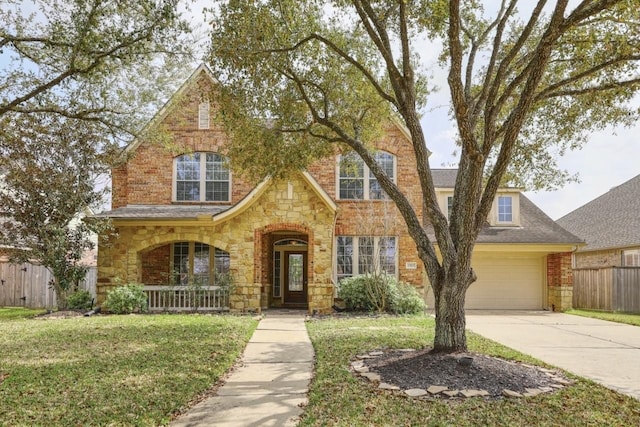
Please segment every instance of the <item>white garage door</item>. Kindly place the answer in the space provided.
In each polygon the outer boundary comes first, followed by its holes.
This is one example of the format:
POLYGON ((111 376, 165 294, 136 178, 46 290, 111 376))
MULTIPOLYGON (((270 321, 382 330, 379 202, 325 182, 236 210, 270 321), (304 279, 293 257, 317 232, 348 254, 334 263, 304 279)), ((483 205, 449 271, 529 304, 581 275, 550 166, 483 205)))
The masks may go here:
POLYGON ((479 279, 467 290, 465 309, 542 309, 544 292, 544 257, 539 254, 503 254, 499 255, 493 254, 476 253, 472 263, 479 279))

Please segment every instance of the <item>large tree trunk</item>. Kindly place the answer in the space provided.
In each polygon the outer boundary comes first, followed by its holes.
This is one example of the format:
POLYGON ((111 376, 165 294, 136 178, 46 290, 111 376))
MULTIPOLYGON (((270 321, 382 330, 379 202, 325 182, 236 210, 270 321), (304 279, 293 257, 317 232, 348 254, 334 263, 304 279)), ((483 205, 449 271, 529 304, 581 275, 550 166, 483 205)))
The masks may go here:
POLYGON ((436 327, 433 349, 434 352, 441 352, 450 353, 467 351, 466 333, 465 332, 466 325, 465 312, 464 308, 466 291, 475 278, 474 272, 470 269, 466 272, 455 272, 458 274, 445 274, 444 278, 432 284, 435 301, 436 327))

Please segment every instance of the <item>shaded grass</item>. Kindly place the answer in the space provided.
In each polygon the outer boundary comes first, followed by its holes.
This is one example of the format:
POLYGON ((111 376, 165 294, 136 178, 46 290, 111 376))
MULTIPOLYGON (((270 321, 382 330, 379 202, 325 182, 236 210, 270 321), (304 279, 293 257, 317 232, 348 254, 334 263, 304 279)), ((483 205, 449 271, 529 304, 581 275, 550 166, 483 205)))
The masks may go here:
POLYGON ((187 406, 192 399, 209 388, 230 368, 242 351, 256 326, 257 322, 247 317, 192 315, 142 315, 138 316, 103 316, 48 320, 38 319, 0 322, 0 400, 0 425, 35 425, 60 426, 83 425, 159 425, 168 423, 172 414, 187 406))
POLYGON ((24 318, 30 318, 42 314, 47 311, 43 309, 31 309, 19 307, 2 307, 0 310, 0 321, 4 320, 8 320, 24 318))
MULTIPOLYGON (((329 319, 308 323, 308 328, 316 353, 316 373, 310 388, 309 402, 301 422, 302 426, 459 426, 495 425, 508 426, 538 425, 543 426, 573 425, 577 426, 628 425, 640 425, 640 402, 630 397, 624 396, 589 381, 579 379, 575 385, 556 393, 523 399, 486 400, 479 398, 450 401, 408 399, 397 393, 384 392, 354 376, 349 370, 350 359, 363 352, 384 348, 422 348, 431 344, 434 332, 434 319, 423 317, 356 319, 329 319)), ((469 350, 496 356, 539 364, 533 359, 468 331, 469 350)))
POLYGON ((565 312, 565 313, 580 316, 593 318, 636 326, 640 326, 640 314, 634 314, 611 312, 594 311, 586 310, 572 309, 565 312))

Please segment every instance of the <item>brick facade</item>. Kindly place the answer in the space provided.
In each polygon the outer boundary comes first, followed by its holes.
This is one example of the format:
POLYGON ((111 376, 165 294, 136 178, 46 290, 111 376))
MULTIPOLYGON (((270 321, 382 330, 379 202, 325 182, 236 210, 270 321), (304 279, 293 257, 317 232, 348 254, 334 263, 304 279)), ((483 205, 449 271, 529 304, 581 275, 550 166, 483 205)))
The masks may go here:
MULTIPOLYGON (((409 234, 404 220, 392 200, 339 200, 337 196, 338 155, 317 161, 309 167, 309 173, 316 179, 331 198, 335 200, 339 208, 335 226, 335 236, 396 236, 398 255, 398 278, 419 287, 423 286, 423 269, 419 267, 414 269, 406 268, 408 263, 415 263, 421 267, 421 262, 417 255, 415 243, 409 234)), ((419 219, 423 217, 422 193, 419 182, 416 178, 417 165, 412 146, 398 126, 391 124, 385 128, 383 136, 373 144, 376 148, 394 155, 396 159, 396 184, 407 197, 419 219)))
MULTIPOLYGON (((151 132, 148 140, 143 140, 129 155, 127 161, 112 171, 112 208, 114 209, 128 205, 166 205, 174 203, 172 199, 173 165, 175 157, 189 152, 216 152, 224 154, 224 148, 228 138, 220 126, 212 120, 210 129, 199 130, 196 121, 200 98, 194 88, 185 93, 173 106, 169 114, 157 125, 165 133, 151 132)), ((231 177, 231 202, 207 202, 207 204, 236 204, 253 189, 253 185, 232 172, 231 177)), ((212 88, 208 78, 203 77, 198 81, 200 89, 209 92, 212 88)))
POLYGON ((573 287, 572 252, 564 252, 547 255, 547 275, 548 297, 548 306, 555 311, 564 311, 572 307, 573 287))
MULTIPOLYGON (((204 243, 230 253, 230 267, 236 281, 236 291, 230 302, 232 310, 259 310, 263 308, 281 306, 284 301, 273 293, 273 262, 274 242, 283 239, 297 239, 307 243, 307 306, 309 311, 329 312, 335 295, 333 267, 335 236, 396 236, 399 279, 423 287, 425 282, 422 264, 418 258, 415 243, 409 235, 404 221, 394 203, 388 200, 339 200, 337 196, 338 156, 334 155, 317 161, 308 168, 309 176, 300 174, 283 181, 271 181, 265 190, 251 200, 246 197, 257 187, 231 171, 231 200, 227 202, 198 202, 194 204, 243 206, 243 211, 222 221, 223 216, 173 221, 161 218, 142 220, 134 218, 114 221, 119 235, 107 244, 100 242, 98 265, 98 303, 103 303, 108 290, 122 283, 167 284, 170 273, 172 243, 184 241, 204 243)), ((135 142, 127 151, 127 161, 112 170, 112 209, 135 205, 183 205, 190 203, 174 201, 174 161, 177 156, 192 152, 217 152, 224 155, 228 137, 222 128, 212 120, 210 129, 199 130, 197 120, 199 103, 214 91, 213 82, 204 70, 171 100, 167 112, 162 112, 150 127, 146 138, 135 142)), ((416 175, 417 166, 411 144, 399 126, 389 124, 381 138, 373 143, 375 147, 394 155, 396 160, 396 182, 421 220, 424 215, 420 185, 416 175)), ((571 264, 566 264, 565 253, 548 256, 549 305, 565 310, 567 298, 565 294, 571 290, 571 264)), ((215 116, 216 106, 211 103, 211 118, 215 116)))
MULTIPOLYGON (((193 225, 156 220, 138 221, 133 225, 126 221, 116 221, 119 236, 108 244, 101 244, 98 266, 98 301, 103 302, 108 290, 120 283, 138 282, 150 285, 169 283, 172 243, 180 241, 202 242, 229 252, 237 290, 231 301, 232 310, 254 310, 283 304, 283 298, 273 297, 273 245, 278 239, 295 238, 307 242, 307 304, 309 311, 330 312, 335 291, 333 283, 333 248, 335 235, 368 236, 397 236, 399 278, 419 286, 423 283, 422 268, 406 269, 407 262, 420 264, 413 242, 393 202, 386 200, 360 201, 336 201, 337 156, 319 160, 309 168, 309 173, 326 194, 338 205, 335 213, 317 194, 311 183, 301 175, 284 182, 271 182, 268 189, 241 214, 221 224, 211 220, 196 220, 193 225)), ((139 141, 129 151, 127 161, 112 171, 112 209, 134 205, 175 205, 173 198, 174 157, 191 152, 217 152, 224 154, 228 135, 212 120, 210 129, 199 130, 197 120, 198 106, 204 94, 210 94, 213 88, 211 80, 203 73, 172 101, 170 109, 151 127, 147 139, 139 141)), ((410 144, 397 126, 390 125, 376 146, 396 156, 396 183, 407 194, 418 215, 422 216, 419 185, 415 179, 416 164, 410 144)), ((253 190, 254 186, 231 171, 231 201, 205 204, 237 205, 253 190)), ((211 105, 211 113, 215 115, 215 105, 211 105)))

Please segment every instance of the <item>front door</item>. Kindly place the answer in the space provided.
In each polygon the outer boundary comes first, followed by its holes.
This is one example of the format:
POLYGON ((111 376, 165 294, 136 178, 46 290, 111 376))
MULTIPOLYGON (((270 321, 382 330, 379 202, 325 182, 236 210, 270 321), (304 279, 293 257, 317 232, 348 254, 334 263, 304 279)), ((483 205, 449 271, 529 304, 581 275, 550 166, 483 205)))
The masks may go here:
POLYGON ((284 300, 284 305, 303 306, 307 305, 307 251, 285 251, 284 280, 285 289, 284 300))

